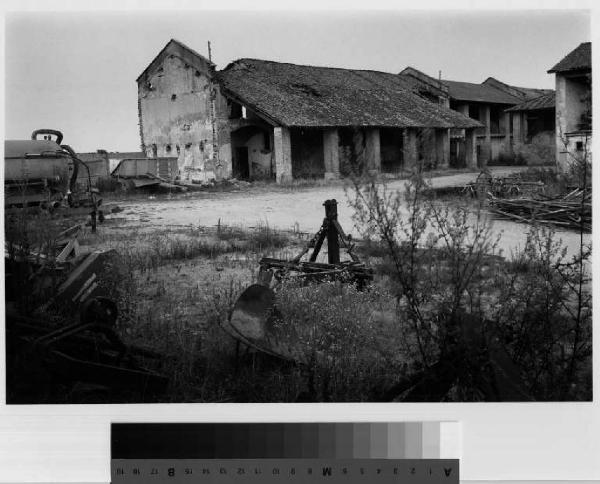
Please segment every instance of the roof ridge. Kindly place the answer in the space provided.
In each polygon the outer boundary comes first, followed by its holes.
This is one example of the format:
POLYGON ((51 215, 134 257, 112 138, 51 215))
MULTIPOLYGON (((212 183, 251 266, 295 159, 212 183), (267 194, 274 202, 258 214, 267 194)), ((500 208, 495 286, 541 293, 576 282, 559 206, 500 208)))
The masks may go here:
POLYGON ((235 60, 230 62, 223 70, 227 70, 230 66, 238 62, 245 61, 256 61, 275 64, 283 65, 287 65, 299 67, 305 67, 321 69, 330 69, 347 71, 360 72, 370 72, 394 76, 398 75, 391 72, 382 71, 371 69, 358 69, 341 67, 329 66, 325 66, 310 64, 301 64, 289 62, 283 62, 270 60, 266 59, 252 58, 245 57, 243 58, 239 58, 235 60))
POLYGON ((446 79, 442 79, 441 81, 442 83, 449 82, 457 83, 466 84, 477 86, 480 86, 491 87, 493 86, 489 86, 482 83, 479 83, 467 81, 461 81, 446 79))

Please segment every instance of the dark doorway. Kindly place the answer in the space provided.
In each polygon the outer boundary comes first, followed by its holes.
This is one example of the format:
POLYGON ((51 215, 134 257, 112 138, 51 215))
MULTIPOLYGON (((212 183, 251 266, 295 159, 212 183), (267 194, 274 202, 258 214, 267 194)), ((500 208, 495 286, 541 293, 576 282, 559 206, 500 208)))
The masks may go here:
POLYGON ((321 129, 299 128, 290 130, 291 149, 292 161, 292 174, 294 178, 322 178, 325 171, 323 145, 323 133, 321 129))
POLYGON ((389 173, 393 173, 401 171, 403 167, 403 134, 401 129, 383 128, 380 131, 381 166, 381 171, 389 173))
POLYGON ((244 180, 249 179, 248 147, 244 146, 236 147, 235 152, 235 156, 233 162, 233 177, 235 178, 244 180))
POLYGON ((466 166, 466 143, 464 138, 454 137, 450 139, 450 158, 449 163, 451 168, 461 168, 466 166))

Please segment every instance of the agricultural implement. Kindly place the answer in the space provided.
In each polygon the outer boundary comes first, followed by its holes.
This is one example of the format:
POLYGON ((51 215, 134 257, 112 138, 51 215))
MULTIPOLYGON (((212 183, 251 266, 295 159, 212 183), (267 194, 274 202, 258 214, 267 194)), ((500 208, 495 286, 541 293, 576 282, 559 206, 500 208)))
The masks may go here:
POLYGON ((98 191, 92 187, 90 170, 86 163, 79 159, 70 145, 62 144, 63 136, 60 131, 48 129, 40 129, 33 132, 30 140, 5 140, 5 170, 4 175, 5 198, 5 209, 23 208, 33 206, 52 211, 59 208, 80 209, 91 217, 92 231, 95 231, 97 218, 103 216, 99 210, 102 200, 97 197, 98 191), (83 193, 79 188, 77 180, 80 169, 87 173, 87 185, 83 193))
POLYGON ((351 236, 346 235, 338 221, 337 200, 326 200, 323 204, 325 208, 325 217, 320 228, 300 253, 291 260, 268 258, 261 259, 258 283, 250 286, 242 293, 236 302, 228 321, 222 327, 240 343, 264 353, 288 360, 301 361, 302 357, 299 350, 298 339, 294 329, 280 325, 280 315, 275 304, 277 287, 284 280, 297 279, 320 282, 332 279, 355 283, 359 288, 363 288, 373 280, 373 271, 369 268, 353 253, 354 245, 351 236), (327 262, 316 262, 325 241, 327 241, 327 262), (340 248, 346 249, 349 260, 341 261, 340 248), (307 261, 302 259, 313 249, 307 261))
POLYGON ((98 402, 98 395, 131 394, 145 401, 166 390, 167 379, 147 366, 157 367, 161 356, 152 351, 125 344, 117 333, 117 306, 110 296, 110 283, 107 276, 115 269, 118 259, 115 251, 99 251, 81 255, 71 238, 55 257, 46 257, 18 248, 9 248, 5 261, 6 293, 7 378, 13 379, 7 387, 15 393, 8 395, 10 402, 26 403, 28 393, 40 392, 43 387, 50 395, 59 390, 57 384, 67 388, 82 387, 93 388, 96 394, 89 398, 98 402), (28 311, 31 301, 38 308, 34 311, 28 311))

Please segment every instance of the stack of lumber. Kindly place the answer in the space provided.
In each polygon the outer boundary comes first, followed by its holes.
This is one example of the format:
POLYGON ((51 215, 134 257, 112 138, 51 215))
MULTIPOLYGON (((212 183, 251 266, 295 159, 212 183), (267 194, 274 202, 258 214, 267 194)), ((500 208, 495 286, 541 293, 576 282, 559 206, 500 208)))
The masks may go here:
POLYGON ((534 199, 526 198, 514 198, 510 199, 498 198, 489 193, 490 208, 492 212, 503 217, 517 221, 529 223, 533 222, 550 224, 569 229, 578 230, 582 229, 586 232, 591 232, 592 218, 592 201, 591 190, 577 188, 564 196, 555 198, 538 198, 534 199))

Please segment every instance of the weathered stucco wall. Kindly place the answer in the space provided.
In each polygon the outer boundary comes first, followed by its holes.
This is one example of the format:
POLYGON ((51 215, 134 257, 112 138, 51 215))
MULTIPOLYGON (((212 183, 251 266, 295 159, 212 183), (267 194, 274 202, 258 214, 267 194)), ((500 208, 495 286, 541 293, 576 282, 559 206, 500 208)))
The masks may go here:
POLYGON ((212 69, 208 64, 192 66, 176 55, 165 55, 163 62, 139 81, 138 86, 141 131, 146 155, 150 157, 177 156, 181 178, 207 180, 220 176, 228 176, 231 172, 231 156, 229 144, 228 130, 223 128, 227 123, 222 106, 226 102, 218 91, 218 87, 211 83, 212 69), (211 119, 211 89, 215 89, 215 101, 216 127, 220 168, 213 161, 213 135, 211 119))
POLYGON ((579 130, 582 122, 582 116, 589 108, 586 101, 589 97, 590 87, 580 80, 568 78, 562 75, 556 74, 556 135, 555 142, 557 164, 563 169, 567 169, 572 162, 582 156, 586 156, 591 162, 591 133, 570 134, 579 130), (581 149, 581 143, 585 143, 583 153, 581 149))
POLYGON ((570 132, 578 130, 578 126, 581 122, 581 117, 587 108, 584 99, 588 91, 588 87, 584 84, 557 74, 556 79, 556 106, 557 126, 560 126, 560 130, 563 135, 570 132))

